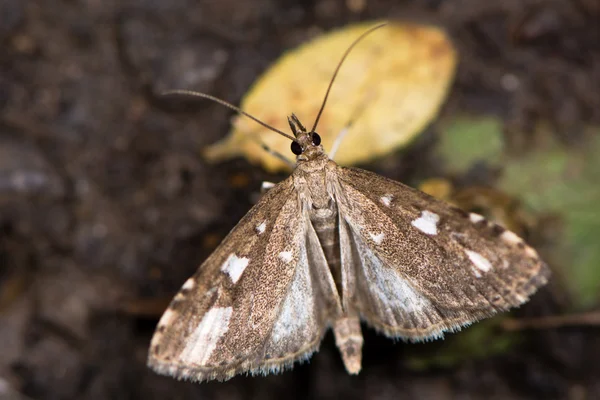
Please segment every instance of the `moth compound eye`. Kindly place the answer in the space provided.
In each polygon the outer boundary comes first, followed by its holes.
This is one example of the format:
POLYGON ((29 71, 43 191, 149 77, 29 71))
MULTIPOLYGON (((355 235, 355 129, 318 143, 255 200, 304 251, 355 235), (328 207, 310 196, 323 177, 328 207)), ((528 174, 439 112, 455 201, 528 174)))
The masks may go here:
POLYGON ((296 155, 300 155, 302 152, 302 148, 298 142, 294 141, 292 141, 291 146, 291 151, 296 155))
POLYGON ((321 137, 315 132, 313 132, 312 135, 312 144, 316 146, 320 145, 321 141, 321 137))

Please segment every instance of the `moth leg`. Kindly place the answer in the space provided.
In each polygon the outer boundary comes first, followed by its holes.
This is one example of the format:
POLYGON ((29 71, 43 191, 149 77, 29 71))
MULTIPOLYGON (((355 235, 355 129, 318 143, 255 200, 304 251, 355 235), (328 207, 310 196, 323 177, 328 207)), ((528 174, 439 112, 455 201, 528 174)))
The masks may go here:
POLYGON ((336 344, 341 354, 345 367, 349 374, 357 374, 361 371, 363 337, 361 332, 360 321, 357 315, 339 317, 334 323, 333 330, 336 344))
POLYGON ((330 159, 334 160, 333 159, 338 150, 340 146, 342 141, 348 132, 353 122, 353 120, 351 120, 338 134, 332 146, 331 150, 329 154, 330 159))
POLYGON ((365 110, 368 103, 372 100, 373 96, 373 92, 369 92, 363 99, 359 105, 355 109, 351 117, 336 137, 329 153, 329 157, 332 161, 344 138, 349 131, 352 126, 362 115, 365 110))

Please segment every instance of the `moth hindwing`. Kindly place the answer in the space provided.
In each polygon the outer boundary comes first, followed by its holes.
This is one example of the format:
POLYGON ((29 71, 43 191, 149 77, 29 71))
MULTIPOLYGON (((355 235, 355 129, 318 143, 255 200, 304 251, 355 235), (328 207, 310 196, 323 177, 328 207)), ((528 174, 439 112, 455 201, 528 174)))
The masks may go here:
POLYGON ((389 337, 415 341, 438 338, 480 319, 522 304, 548 279, 549 271, 536 252, 516 235, 479 215, 463 211, 402 184, 363 170, 340 167, 326 155, 315 130, 320 113, 312 129, 307 130, 294 115, 289 120, 293 138, 292 151, 296 156, 296 167, 290 177, 270 189, 229 234, 192 277, 187 280, 160 320, 150 345, 148 365, 157 372, 178 378, 199 381, 214 379, 225 380, 239 373, 264 374, 280 371, 310 357, 317 349, 326 331, 331 326, 347 372, 355 374, 361 370, 362 338, 360 320, 389 337))

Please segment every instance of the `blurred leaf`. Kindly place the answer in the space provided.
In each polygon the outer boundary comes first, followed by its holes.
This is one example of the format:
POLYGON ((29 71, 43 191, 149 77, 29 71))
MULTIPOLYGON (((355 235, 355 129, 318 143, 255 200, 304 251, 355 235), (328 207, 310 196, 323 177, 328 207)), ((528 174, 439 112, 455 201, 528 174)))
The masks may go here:
POLYGON ((484 161, 494 164, 499 163, 503 149, 502 122, 499 118, 488 116, 460 116, 441 122, 442 133, 437 149, 438 154, 444 161, 451 172, 458 173, 464 172, 477 162, 484 161))
MULTIPOLYGON (((436 28, 411 24, 391 24, 368 36, 355 47, 340 70, 317 128, 326 151, 330 150, 337 135, 351 120, 355 118, 335 158, 342 166, 370 160, 391 152, 412 140, 437 113, 454 75, 456 60, 455 50, 443 32, 436 28)), ((294 112, 309 130, 312 126, 335 68, 349 45, 376 22, 367 22, 349 26, 321 36, 281 57, 254 85, 242 101, 241 108, 267 123, 287 132, 286 116, 294 112)), ((272 172, 289 168, 283 162, 262 150, 257 141, 262 141, 272 149, 292 159, 289 140, 264 128, 246 117, 236 116, 232 131, 226 139, 206 149, 204 155, 208 161, 218 161, 240 155, 272 172)))

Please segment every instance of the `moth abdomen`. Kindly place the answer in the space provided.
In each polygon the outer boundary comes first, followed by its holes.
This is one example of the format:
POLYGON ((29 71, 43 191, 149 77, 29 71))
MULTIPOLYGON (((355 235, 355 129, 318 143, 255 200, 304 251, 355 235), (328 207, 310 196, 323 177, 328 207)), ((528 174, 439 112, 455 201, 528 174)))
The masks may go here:
POLYGON ((336 345, 341 353, 346 370, 351 374, 357 374, 361 371, 362 355, 362 348, 364 340, 361 332, 360 321, 356 314, 336 319, 333 327, 336 345))

